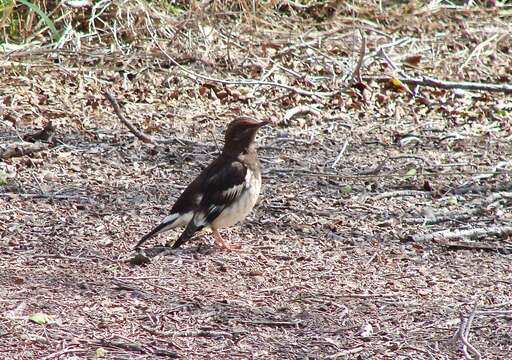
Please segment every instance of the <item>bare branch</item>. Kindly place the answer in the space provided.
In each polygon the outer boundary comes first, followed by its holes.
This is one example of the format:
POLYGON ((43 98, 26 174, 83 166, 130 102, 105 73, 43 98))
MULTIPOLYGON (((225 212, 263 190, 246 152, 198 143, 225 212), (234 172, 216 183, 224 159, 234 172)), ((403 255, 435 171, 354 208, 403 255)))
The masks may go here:
POLYGON ((482 251, 499 253, 501 254, 508 255, 512 254, 512 247, 508 246, 493 246, 479 243, 471 242, 444 242, 439 244, 450 250, 478 250, 482 251))
POLYGON ((362 83, 361 73, 360 72, 362 65, 363 64, 366 52, 366 38, 363 31, 360 28, 359 31, 361 38, 361 48, 360 48, 358 61, 355 68, 354 69, 352 75, 352 81, 354 81, 357 83, 362 83))
POLYGON ((418 234, 409 236, 409 240, 417 242, 431 241, 437 238, 451 239, 468 238, 484 237, 493 236, 501 237, 505 236, 512 235, 512 226, 494 226, 490 227, 480 228, 461 230, 445 230, 432 233, 428 234, 418 234))
POLYGON ((137 138, 145 143, 154 143, 152 138, 144 134, 134 127, 134 125, 129 122, 124 116, 120 107, 114 95, 107 91, 103 93, 112 105, 116 114, 120 120, 137 138))
MULTIPOLYGON (((467 82, 463 81, 459 82, 455 81, 449 81, 441 80, 426 76, 419 78, 399 78, 398 80, 406 84, 424 86, 446 89, 458 89, 476 91, 501 92, 507 94, 512 94, 512 85, 506 84, 483 83, 479 82, 467 82)), ((391 80, 391 77, 365 77, 364 80, 370 80, 387 82, 391 80)))
POLYGON ((473 319, 475 317, 478 304, 478 299, 474 304, 472 310, 467 319, 461 316, 461 322, 459 328, 454 336, 454 340, 456 339, 460 339, 463 345, 462 350, 464 354, 465 359, 472 360, 473 358, 469 353, 473 354, 475 360, 481 360, 481 355, 475 347, 469 342, 468 338, 473 319))
POLYGON ((49 145, 45 143, 26 143, 22 142, 24 143, 4 144, 0 145, 0 159, 5 159, 3 160, 9 159, 15 157, 19 157, 27 155, 31 155, 38 152, 46 150, 49 148, 49 145))
POLYGON ((309 106, 305 105, 301 105, 290 109, 287 111, 283 117, 283 123, 287 124, 292 118, 298 115, 303 114, 310 114, 317 117, 321 117, 322 115, 320 111, 309 106))
POLYGON ((411 190, 399 190, 395 191, 385 192, 371 198, 373 201, 380 200, 386 198, 398 197, 411 196, 420 196, 427 195, 431 196, 432 194, 433 193, 427 191, 411 190))

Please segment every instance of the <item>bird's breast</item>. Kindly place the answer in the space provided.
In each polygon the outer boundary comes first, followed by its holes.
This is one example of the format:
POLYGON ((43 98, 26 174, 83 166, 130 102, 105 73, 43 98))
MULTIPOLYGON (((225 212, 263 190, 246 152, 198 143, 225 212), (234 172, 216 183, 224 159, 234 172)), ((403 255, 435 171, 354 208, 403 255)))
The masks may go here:
POLYGON ((256 204, 261 188, 261 176, 260 172, 254 172, 248 169, 245 179, 245 188, 239 198, 234 201, 231 205, 225 208, 222 212, 211 224, 211 228, 217 229, 231 226, 244 219, 250 212, 256 204))

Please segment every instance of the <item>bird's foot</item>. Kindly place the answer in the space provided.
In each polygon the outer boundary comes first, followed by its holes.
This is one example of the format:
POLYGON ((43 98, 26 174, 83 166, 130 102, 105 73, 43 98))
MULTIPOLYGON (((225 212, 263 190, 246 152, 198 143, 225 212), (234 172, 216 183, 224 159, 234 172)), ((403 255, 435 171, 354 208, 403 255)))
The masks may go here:
POLYGON ((238 244, 230 244, 224 241, 223 237, 220 234, 217 229, 213 229, 212 231, 215 241, 215 245, 216 245, 220 248, 227 251, 237 251, 241 249, 241 246, 238 244))
POLYGON ((221 249, 227 251, 238 251, 241 249, 241 245, 239 244, 229 244, 225 242, 220 243, 216 241, 215 244, 216 245, 221 249))

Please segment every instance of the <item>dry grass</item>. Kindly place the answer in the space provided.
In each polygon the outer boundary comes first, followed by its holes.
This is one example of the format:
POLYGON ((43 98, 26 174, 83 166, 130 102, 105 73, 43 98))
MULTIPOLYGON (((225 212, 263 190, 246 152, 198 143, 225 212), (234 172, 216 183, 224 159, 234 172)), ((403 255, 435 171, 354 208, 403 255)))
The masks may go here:
POLYGON ((512 110, 506 95, 419 88, 415 96, 370 78, 402 75, 503 83, 510 82, 510 26, 507 21, 508 7, 454 7, 432 2, 412 9, 403 4, 381 8, 367 1, 340 6, 325 15, 321 7, 274 11, 250 18, 218 9, 169 17, 131 0, 122 7, 106 9, 119 23, 107 22, 92 37, 63 41, 58 52, 27 47, 26 52, 1 55, 2 97, 0 143, 12 143, 51 120, 58 127, 52 148, 35 156, 0 162, 0 335, 0 357, 9 359, 134 358, 258 358, 270 359, 380 358, 451 359, 464 357, 461 339, 452 337, 477 304, 468 340, 487 359, 502 359, 510 353, 511 302, 510 236, 476 238, 471 241, 409 241, 409 235, 511 225, 512 110), (274 120, 275 126, 264 130, 259 138, 264 172, 264 189, 261 202, 244 225, 227 231, 230 240, 244 244, 240 253, 217 252, 208 236, 197 238, 175 254, 155 258, 147 266, 130 266, 131 249, 143 233, 163 218, 184 185, 215 155, 226 123, 239 113, 274 120), (117 94, 129 119, 146 132, 176 141, 162 148, 139 143, 118 121, 103 96, 105 88, 117 94), (356 29, 363 29, 369 47, 362 69, 364 84, 349 84, 361 45, 356 29), (275 85, 242 83, 247 79, 261 80, 330 96, 303 95, 275 85), (300 105, 316 109, 283 121, 286 113, 300 105), (28 320, 31 313, 49 314, 49 323, 40 325, 28 320), (381 46, 397 70, 376 53, 381 46), (233 80, 226 85, 206 78, 233 80), (470 248, 462 250, 454 246, 461 243, 470 248))

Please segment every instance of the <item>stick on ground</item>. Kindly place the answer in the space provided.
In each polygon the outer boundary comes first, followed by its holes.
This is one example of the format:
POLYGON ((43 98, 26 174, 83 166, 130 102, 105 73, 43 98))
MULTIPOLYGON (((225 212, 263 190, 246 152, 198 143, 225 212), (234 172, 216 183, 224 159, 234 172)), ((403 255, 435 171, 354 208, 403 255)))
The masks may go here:
POLYGON ((0 159, 6 160, 15 157, 20 157, 26 155, 31 155, 38 152, 48 149, 49 145, 45 143, 24 143, 19 142, 21 143, 5 144, 0 145, 0 159))
POLYGON ((488 227, 460 230, 445 230, 432 233, 428 234, 416 234, 409 237, 409 240, 416 242, 431 241, 437 238, 442 238, 448 240, 463 238, 472 238, 494 236, 501 237, 509 235, 512 235, 512 226, 492 226, 488 227))
POLYGON ((134 125, 129 122, 124 116, 120 107, 114 95, 107 91, 103 93, 112 105, 116 114, 122 123, 140 140, 146 143, 154 143, 152 138, 144 134, 134 127, 134 125))
MULTIPOLYGON (((399 78, 400 81, 406 84, 424 86, 446 89, 458 89, 476 91, 501 92, 507 94, 512 94, 512 85, 506 84, 500 84, 476 82, 469 82, 463 81, 459 82, 455 81, 449 81, 441 80, 426 76, 418 78, 399 78)), ((388 81, 392 79, 389 77, 367 77, 363 80, 388 81)))
POLYGON ((352 76, 352 81, 354 81, 357 83, 362 83, 361 72, 361 68, 363 64, 366 53, 366 38, 364 33, 360 28, 359 31, 361 38, 361 47, 359 53, 358 61, 353 71, 352 76))

